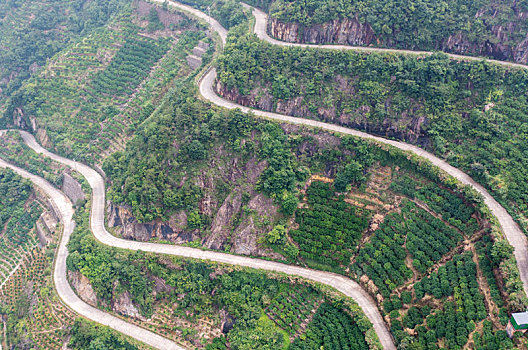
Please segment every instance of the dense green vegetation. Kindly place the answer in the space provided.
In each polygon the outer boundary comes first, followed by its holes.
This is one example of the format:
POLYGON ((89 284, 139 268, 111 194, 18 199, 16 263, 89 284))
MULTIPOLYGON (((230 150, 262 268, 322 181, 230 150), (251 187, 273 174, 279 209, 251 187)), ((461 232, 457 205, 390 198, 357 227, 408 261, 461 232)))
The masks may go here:
POLYGON ((109 25, 92 32, 53 57, 42 71, 35 75, 17 91, 6 114, 12 116, 14 111, 24 111, 23 115, 16 118, 22 126, 36 125, 47 132, 42 137, 61 154, 94 163, 102 160, 98 155, 105 156, 122 147, 122 139, 128 137, 142 121, 150 115, 164 95, 175 78, 189 74, 191 70, 185 62, 185 58, 204 35, 197 30, 196 22, 181 19, 180 15, 166 13, 172 26, 161 32, 149 33, 151 22, 143 21, 136 8, 123 11, 111 21, 109 25))
POLYGON ((247 18, 242 6, 239 1, 233 0, 183 0, 181 2, 201 10, 217 20, 223 26, 228 29, 244 22, 247 18))
POLYGON ((357 325, 353 323, 351 317, 346 313, 328 303, 324 303, 318 310, 314 317, 305 334, 300 337, 291 345, 290 349, 294 350, 299 349, 334 349, 339 350, 343 349, 358 350, 366 350, 368 347, 364 340, 360 330, 357 325))
MULTIPOLYGON (((312 29, 317 30, 317 25, 347 18, 357 20, 368 27, 367 33, 351 33, 356 39, 349 43, 410 49, 431 50, 437 49, 473 54, 481 54, 513 60, 520 58, 515 51, 518 46, 526 37, 528 26, 519 13, 528 10, 528 3, 524 1, 506 1, 480 0, 468 2, 461 0, 449 0, 441 2, 432 0, 399 2, 388 0, 377 1, 341 0, 334 1, 322 0, 307 1, 289 0, 250 0, 249 3, 268 10, 271 17, 285 23, 299 23, 298 41, 307 41, 304 31, 312 29), (448 42, 449 37, 461 36, 463 45, 454 45, 448 42), (501 25, 505 38, 497 34, 497 29, 501 25), (498 42, 507 48, 501 47, 498 42)), ((325 36, 320 28, 321 37, 316 42, 336 41, 336 36, 325 36)))
POLYGON ((448 160, 451 164, 463 170, 492 190, 496 198, 505 205, 526 229, 525 217, 528 213, 528 189, 527 172, 523 170, 528 161, 525 150, 527 137, 526 121, 528 74, 525 70, 509 69, 484 62, 465 62, 450 60, 444 55, 437 54, 419 59, 413 56, 298 49, 275 46, 260 41, 253 36, 239 33, 239 37, 232 36, 223 55, 219 59, 218 77, 223 86, 241 95, 239 102, 277 111, 277 103, 296 116, 309 117, 353 127, 419 144, 448 160))
MULTIPOLYGON (((0 2, 0 46, 8 49, 3 50, 0 54, 0 107, 4 104, 6 97, 11 96, 36 69, 45 65, 47 59, 81 37, 107 24, 113 17, 129 7, 131 2, 120 0, 100 0, 94 1, 78 0, 65 2, 59 1, 51 1, 12 0, 0 2)), ((0 126, 5 122, 5 118, 0 118, 0 126)))
POLYGON ((202 162, 208 157, 212 144, 216 137, 225 137, 234 141, 247 134, 247 125, 250 119, 244 114, 237 112, 228 112, 216 113, 207 109, 204 102, 191 99, 192 93, 188 87, 170 95, 173 103, 170 108, 148 120, 139 128, 135 136, 128 144, 125 152, 116 152, 103 163, 104 172, 114 182, 108 196, 116 203, 126 203, 132 206, 133 214, 141 221, 149 221, 157 217, 162 217, 179 208, 194 210, 201 195, 200 187, 186 181, 182 186, 178 186, 185 174, 184 170, 189 164, 202 162), (176 135, 186 140, 184 148, 172 142, 176 135))
POLYGON ((29 182, 16 175, 13 171, 2 168, 0 171, 0 225, 2 227, 9 222, 11 217, 23 212, 23 205, 29 197, 31 191, 31 187, 29 182))
POLYGON ((306 191, 307 200, 309 207, 296 210, 296 220, 299 224, 299 228, 288 232, 299 246, 300 255, 309 265, 312 261, 335 268, 348 265, 359 240, 368 224, 369 218, 368 213, 345 202, 342 195, 337 199, 331 185, 323 182, 314 181, 306 191))
POLYGON ((62 180, 61 173, 64 171, 65 167, 57 163, 46 157, 43 157, 35 152, 26 145, 23 140, 18 131, 9 131, 0 138, 0 154, 1 158, 27 170, 44 178, 55 185, 60 187, 62 180))
POLYGON ((98 349, 117 350, 138 350, 139 347, 131 343, 121 335, 107 327, 99 325, 84 319, 78 318, 73 325, 71 331, 71 338, 68 347, 74 350, 94 350, 98 349))
MULTIPOLYGON (((285 336, 294 336, 297 329, 295 324, 304 321, 294 317, 293 312, 287 312, 284 318, 279 310, 281 305, 285 305, 284 295, 292 290, 304 291, 297 296, 298 303, 305 298, 309 300, 324 299, 330 302, 336 298, 327 296, 319 287, 246 269, 218 266, 204 262, 120 250, 102 245, 96 242, 87 227, 89 211, 85 207, 75 216, 78 225, 69 245, 68 269, 82 273, 88 278, 97 295, 99 303, 109 305, 121 294, 125 292, 129 293, 134 304, 139 307, 141 314, 155 319, 160 305, 173 305, 171 318, 186 320, 194 324, 205 317, 214 321, 219 326, 220 320, 219 315, 222 309, 228 314, 233 326, 225 336, 232 349, 280 349, 286 340, 285 336), (273 311, 275 323, 262 314, 273 311), (165 287, 161 291, 158 286, 161 280, 165 287), (267 305, 278 305, 275 309, 267 305)), ((352 329, 354 337, 349 341, 364 343, 364 335, 371 327, 363 318, 357 306, 352 308, 353 318, 336 309, 331 312, 322 312, 324 319, 346 326, 345 330, 352 329)), ((201 339, 197 338, 197 333, 191 329, 184 330, 173 328, 166 322, 153 329, 167 336, 182 337, 194 344, 200 344, 201 339)), ((85 344, 89 338, 95 341, 93 328, 77 324, 74 328, 74 332, 81 332, 71 340, 73 344, 85 344)), ((103 332, 97 341, 116 344, 117 340, 103 332)), ((224 341, 220 338, 208 346, 209 349, 221 349, 224 341)), ((312 313, 311 309, 304 317, 308 318, 312 313)), ((340 302, 341 308, 350 304, 340 302)))
POLYGON ((298 287, 293 290, 283 292, 276 297, 265 310, 268 317, 272 320, 281 328, 285 330, 290 334, 294 334, 299 330, 301 323, 311 315, 313 309, 318 307, 318 301, 311 288, 298 288, 298 287))

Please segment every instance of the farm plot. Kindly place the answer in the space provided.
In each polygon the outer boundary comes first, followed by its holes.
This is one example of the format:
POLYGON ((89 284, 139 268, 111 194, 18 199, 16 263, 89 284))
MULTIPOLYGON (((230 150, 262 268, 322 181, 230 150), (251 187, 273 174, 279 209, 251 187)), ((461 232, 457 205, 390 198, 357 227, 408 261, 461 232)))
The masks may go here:
POLYGON ((315 266, 327 265, 333 268, 338 268, 343 265, 347 265, 350 261, 353 251, 367 226, 369 218, 369 211, 352 206, 344 201, 344 196, 336 198, 331 184, 319 181, 313 181, 306 193, 308 207, 297 209, 296 220, 299 225, 298 229, 291 230, 289 234, 294 241, 298 243, 301 257, 309 264, 314 261, 315 266))
POLYGON ((101 163, 103 157, 123 148, 126 140, 133 132, 154 110, 175 79, 189 74, 193 71, 185 64, 185 57, 205 34, 198 30, 194 22, 185 20, 185 28, 176 26, 173 31, 167 28, 150 34, 148 24, 138 18, 135 12, 120 15, 109 25, 84 38, 55 56, 40 73, 31 78, 22 88, 24 109, 36 119, 26 123, 35 124, 42 130, 41 138, 62 154, 94 163, 101 163))

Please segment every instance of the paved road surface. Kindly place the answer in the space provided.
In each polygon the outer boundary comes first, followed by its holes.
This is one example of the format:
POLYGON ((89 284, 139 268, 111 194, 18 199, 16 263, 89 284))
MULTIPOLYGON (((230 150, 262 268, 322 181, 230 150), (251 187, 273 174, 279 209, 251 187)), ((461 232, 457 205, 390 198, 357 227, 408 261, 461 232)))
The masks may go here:
POLYGON ((485 203, 497 218, 502 228, 509 243, 515 248, 514 252, 525 292, 526 294, 528 290, 528 240, 518 225, 508 213, 490 194, 486 189, 475 181, 468 175, 460 170, 450 165, 445 161, 418 147, 401 142, 390 140, 353 129, 313 120, 300 118, 252 109, 235 103, 218 96, 212 88, 216 78, 216 69, 212 69, 204 75, 200 82, 200 92, 203 97, 214 104, 230 109, 238 108, 247 113, 251 112, 258 116, 268 119, 295 124, 303 125, 377 141, 377 142, 390 145, 405 151, 409 151, 415 154, 427 159, 450 175, 458 179, 461 183, 470 185, 476 189, 484 198, 485 203))
MULTIPOLYGON (((242 3, 246 8, 251 9, 256 21, 255 24, 254 31, 258 38, 275 45, 294 47, 326 49, 343 50, 352 50, 362 52, 371 52, 390 53, 401 54, 424 55, 431 55, 433 52, 382 48, 370 47, 327 44, 306 44, 283 42, 269 36, 267 32, 267 23, 268 15, 259 9, 253 7, 246 4, 242 3)), ((448 56, 453 59, 467 61, 480 61, 485 60, 492 63, 498 64, 503 66, 520 68, 524 69, 528 68, 527 65, 504 61, 488 59, 480 57, 476 57, 445 53, 448 56)))
MULTIPOLYGON (((82 174, 87 180, 92 189, 91 229, 97 240, 107 245, 120 248, 172 255, 224 263, 271 271, 281 272, 290 275, 295 275, 333 287, 342 293, 355 300, 372 323, 385 349, 395 349, 394 343, 385 323, 379 312, 375 302, 361 286, 353 280, 337 274, 304 268, 258 259, 250 258, 180 246, 124 240, 111 235, 106 229, 104 223, 105 195, 105 187, 103 178, 93 169, 83 164, 57 155, 48 151, 40 146, 31 134, 21 131, 21 135, 27 145, 38 153, 68 166, 82 174)), ((124 333, 134 337, 129 331, 124 333)))
MULTIPOLYGON (((37 152, 69 166, 84 175, 92 188, 91 229, 97 239, 102 243, 119 248, 152 252, 213 261, 296 275, 331 286, 348 296, 356 300, 372 323, 385 349, 395 349, 392 339, 374 301, 356 282, 340 275, 272 262, 185 247, 123 240, 113 236, 106 231, 104 224, 105 189, 103 179, 96 171, 85 165, 54 154, 42 148, 30 134, 21 132, 24 141, 37 152)), ((258 116, 279 121, 309 126, 360 137, 391 145, 400 149, 412 152, 427 159, 463 183, 471 185, 483 195, 485 202, 499 221, 509 242, 513 245, 525 291, 528 290, 528 243, 524 234, 506 211, 485 189, 466 174, 433 155, 415 146, 375 136, 352 129, 306 119, 249 109, 217 96, 213 89, 217 71, 211 69, 200 82, 200 93, 211 102, 229 109, 239 108, 245 112, 251 111, 258 116)), ((63 194, 41 178, 0 160, 0 166, 12 168, 18 173, 32 181, 50 196, 61 214, 64 226, 64 231, 57 257, 54 279, 60 296, 71 307, 81 315, 106 325, 155 347, 162 349, 183 349, 173 342, 110 315, 86 304, 76 296, 66 280, 66 246, 74 226, 72 219, 73 210, 69 201, 63 194)), ((330 45, 309 45, 280 42, 269 37, 265 32, 266 14, 253 8, 256 19, 255 31, 260 38, 277 45, 388 52, 420 54, 430 54, 425 52, 330 45)), ((170 5, 184 10, 208 22, 225 43, 227 32, 218 22, 203 13, 187 6, 169 0, 170 5)), ((507 62, 491 61, 499 64, 524 68, 526 66, 507 62)), ((479 60, 479 58, 450 55, 454 59, 479 60)))
POLYGON ((87 304, 76 295, 67 281, 67 274, 66 261, 68 253, 67 244, 73 231, 75 224, 72 218, 74 212, 70 200, 60 191, 41 177, 32 174, 5 161, 0 158, 0 167, 6 168, 10 168, 23 177, 29 179, 38 187, 42 189, 51 200, 57 212, 59 213, 63 227, 63 232, 56 256, 54 274, 53 276, 56 289, 59 296, 66 305, 79 314, 87 318, 107 326, 156 348, 160 349, 181 350, 185 350, 175 343, 163 337, 111 315, 87 304))
MULTIPOLYGON (((475 181, 468 175, 432 154, 416 146, 371 135, 367 133, 352 129, 322 122, 252 109, 242 106, 218 96, 213 89, 216 77, 216 70, 211 68, 200 81, 200 92, 203 97, 213 103, 229 109, 239 108, 246 113, 250 111, 258 116, 279 121, 309 126, 360 137, 391 145, 397 148, 414 153, 425 158, 464 184, 470 185, 483 195, 485 203, 497 218, 509 243, 515 248, 514 252, 525 293, 528 294, 528 242, 527 238, 518 225, 509 214, 490 194, 486 189, 475 181)), ((361 51, 392 52, 402 54, 418 54, 429 55, 431 52, 374 48, 339 45, 321 45, 303 44, 282 42, 270 37, 266 30, 267 14, 260 10, 245 4, 245 7, 252 9, 255 20, 254 32, 260 39, 275 45, 325 49, 339 49, 361 51)), ((528 69, 526 65, 494 60, 486 61, 509 67, 528 69)), ((465 56, 452 54, 446 54, 453 59, 476 61, 483 60, 483 58, 465 56)))

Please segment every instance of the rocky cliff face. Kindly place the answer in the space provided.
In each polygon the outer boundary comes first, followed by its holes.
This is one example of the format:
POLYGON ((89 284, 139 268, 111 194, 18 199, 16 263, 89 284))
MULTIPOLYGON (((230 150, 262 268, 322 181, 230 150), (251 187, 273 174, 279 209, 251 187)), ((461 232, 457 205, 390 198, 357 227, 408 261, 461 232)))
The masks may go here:
MULTIPOLYGON (((459 32, 451 35, 436 43, 432 43, 435 49, 452 53, 492 57, 501 60, 508 60, 520 63, 528 63, 528 34, 522 27, 522 23, 528 20, 528 13, 517 9, 514 3, 512 21, 500 25, 494 24, 498 16, 504 15, 501 11, 494 8, 480 11, 474 17, 481 18, 486 29, 480 37, 470 39, 467 34, 459 32)), ((421 49, 407 46, 403 43, 394 43, 391 37, 383 39, 376 33, 368 22, 361 23, 355 15, 348 18, 336 19, 326 23, 305 27, 297 23, 286 23, 270 16, 268 23, 268 33, 281 41, 318 44, 330 43, 357 46, 369 46, 390 47, 412 49, 421 49)))
POLYGON ((85 276, 78 272, 68 271, 68 276, 70 283, 72 287, 83 301, 93 306, 97 306, 97 297, 94 290, 89 281, 85 276))
POLYGON ((336 19, 330 22, 309 27, 302 27, 296 23, 284 23, 275 18, 271 18, 268 24, 269 32, 272 36, 280 40, 288 42, 319 43, 331 43, 358 46, 368 46, 375 40, 375 34, 369 23, 360 23, 357 18, 347 18, 340 20, 336 19))
POLYGON ((139 223, 133 215, 130 208, 109 203, 107 207, 107 222, 109 227, 113 229, 114 233, 127 239, 142 241, 148 241, 154 239, 164 240, 180 244, 199 240, 203 246, 211 249, 226 250, 239 254, 280 257, 273 253, 262 249, 258 244, 258 239, 260 235, 272 229, 272 225, 268 224, 263 225, 261 220, 268 219, 272 222, 278 213, 278 209, 271 199, 262 194, 255 191, 255 186, 260 176, 267 166, 266 162, 253 158, 245 161, 236 157, 219 148, 213 152, 216 156, 209 165, 209 169, 203 170, 198 177, 185 180, 191 181, 202 189, 202 197, 198 205, 199 212, 202 217, 206 217, 209 224, 201 229, 192 230, 187 227, 187 211, 181 211, 172 215, 168 221, 158 220, 146 223, 139 223), (219 181, 229 189, 220 191, 218 187, 219 181))
MULTIPOLYGON (((68 271, 68 279, 72 287, 78 296, 85 302, 92 306, 96 307, 100 304, 107 306, 105 302, 101 302, 98 298, 88 278, 77 271, 68 271)), ((145 321, 146 319, 140 312, 137 306, 132 301, 131 296, 129 291, 118 293, 117 291, 118 281, 114 285, 112 293, 111 308, 113 312, 145 321)), ((154 293, 158 293, 167 289, 165 282, 160 279, 154 281, 154 293)))
POLYGON ((114 294, 114 299, 112 302, 112 311, 122 315, 130 317, 144 321, 147 319, 140 314, 139 310, 133 303, 129 291, 125 291, 116 297, 114 294))
POLYGON ((492 36, 488 39, 481 42, 470 41, 466 35, 462 33, 457 33, 450 36, 441 43, 438 48, 444 51, 453 53, 475 55, 491 57, 501 60, 509 60, 520 63, 528 63, 528 33, 523 40, 515 44, 511 34, 517 32, 516 23, 509 23, 505 26, 492 26, 491 29, 492 36))
MULTIPOLYGON (((374 120, 370 117, 372 106, 364 105, 352 110, 341 108, 343 101, 336 101, 332 107, 327 108, 320 106, 314 114, 309 107, 310 102, 305 100, 302 95, 288 100, 275 100, 270 93, 270 88, 266 86, 256 88, 247 95, 242 95, 235 89, 229 89, 217 80, 216 90, 219 95, 245 106, 251 107, 292 116, 316 119, 326 122, 342 125, 380 135, 402 139, 415 144, 425 144, 429 141, 424 130, 428 120, 420 113, 422 105, 415 103, 411 103, 411 107, 407 110, 397 113, 391 110, 392 105, 390 99, 385 102, 386 110, 391 117, 380 121, 374 120)), ((335 83, 343 94, 354 94, 355 90, 348 78, 336 76, 335 83)))
POLYGON ((127 206, 117 206, 110 202, 107 208, 107 220, 109 228, 114 228, 114 232, 126 239, 130 239, 144 242, 156 238, 161 240, 165 240, 180 244, 192 241, 200 238, 197 234, 186 230, 187 222, 187 215, 183 212, 175 213, 166 223, 158 220, 148 223, 139 223, 133 215, 127 206))

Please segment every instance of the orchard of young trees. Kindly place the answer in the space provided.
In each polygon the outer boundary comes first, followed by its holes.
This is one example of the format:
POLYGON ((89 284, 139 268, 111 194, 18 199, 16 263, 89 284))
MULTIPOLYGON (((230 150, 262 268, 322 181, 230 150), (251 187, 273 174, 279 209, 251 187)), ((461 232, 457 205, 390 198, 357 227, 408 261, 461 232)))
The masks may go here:
POLYGON ((306 192, 308 208, 297 209, 296 220, 299 225, 298 229, 292 230, 288 233, 299 244, 300 255, 307 263, 314 262, 321 266, 327 266, 336 271, 349 264, 353 251, 367 226, 369 219, 368 211, 357 208, 345 202, 342 196, 336 198, 332 184, 317 181, 313 181, 306 192))

